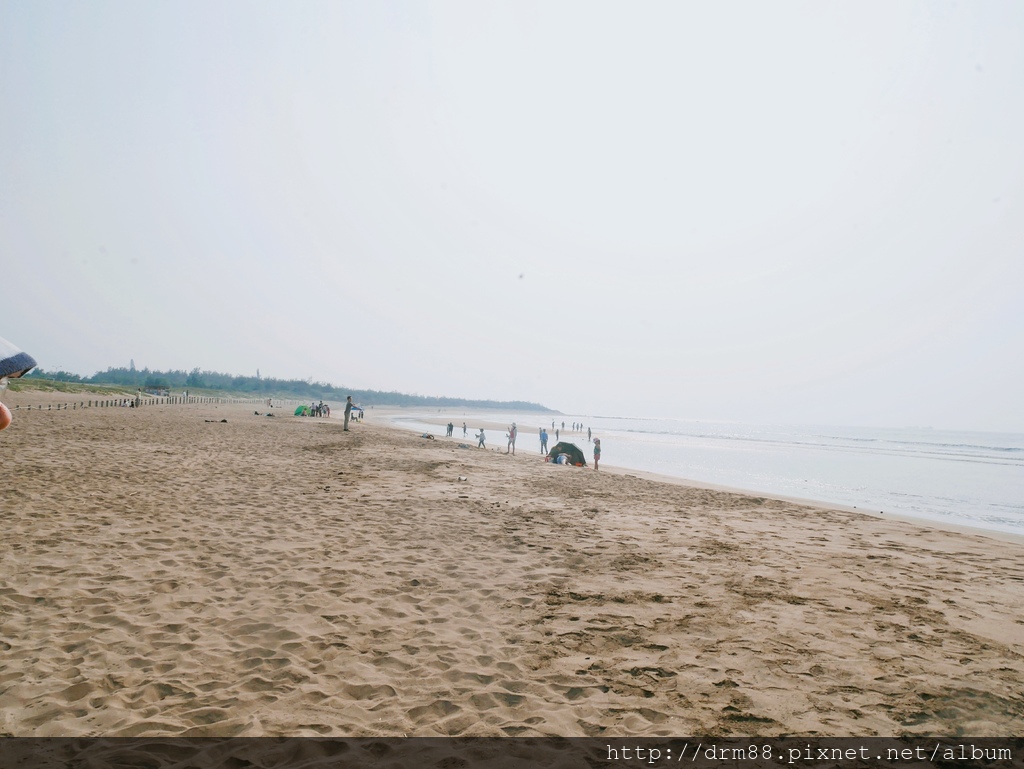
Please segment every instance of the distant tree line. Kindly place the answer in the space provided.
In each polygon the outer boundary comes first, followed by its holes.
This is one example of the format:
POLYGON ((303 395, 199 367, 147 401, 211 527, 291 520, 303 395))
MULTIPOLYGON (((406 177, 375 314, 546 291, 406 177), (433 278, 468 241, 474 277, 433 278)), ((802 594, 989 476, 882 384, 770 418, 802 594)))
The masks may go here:
POLYGON ((25 377, 86 384, 115 385, 152 391, 189 389, 258 394, 267 396, 296 399, 344 400, 346 396, 352 395, 354 401, 363 406, 446 407, 485 408, 501 410, 553 411, 539 404, 521 401, 501 401, 413 395, 390 391, 360 390, 342 388, 326 383, 309 380, 264 378, 259 376, 240 376, 210 371, 201 371, 198 367, 191 370, 152 371, 148 368, 136 369, 133 365, 129 367, 111 368, 86 378, 66 371, 45 371, 38 367, 25 377))

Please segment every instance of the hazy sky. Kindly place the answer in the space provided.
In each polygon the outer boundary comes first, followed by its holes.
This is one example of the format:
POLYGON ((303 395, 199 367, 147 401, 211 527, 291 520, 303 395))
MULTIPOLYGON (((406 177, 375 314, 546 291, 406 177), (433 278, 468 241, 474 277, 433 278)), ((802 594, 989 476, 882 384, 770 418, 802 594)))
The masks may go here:
POLYGON ((536 401, 569 413, 756 421, 1024 430, 1024 2, 414 2, 0 2, 0 333, 47 367, 87 374, 113 366, 219 370, 433 395, 536 401))

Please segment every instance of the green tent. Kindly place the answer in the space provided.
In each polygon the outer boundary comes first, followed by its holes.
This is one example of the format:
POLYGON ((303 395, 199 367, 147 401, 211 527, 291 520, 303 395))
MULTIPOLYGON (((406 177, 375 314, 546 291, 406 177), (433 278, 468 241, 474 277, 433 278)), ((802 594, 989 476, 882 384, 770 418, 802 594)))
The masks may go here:
POLYGON ((300 415, 304 416, 308 415, 309 408, 305 405, 301 405, 295 409, 294 415, 298 416, 300 415))
POLYGON ((569 464, 577 466, 587 466, 585 457, 583 453, 575 444, 567 442, 559 442, 549 451, 548 460, 554 462, 559 454, 566 454, 569 459, 569 464))

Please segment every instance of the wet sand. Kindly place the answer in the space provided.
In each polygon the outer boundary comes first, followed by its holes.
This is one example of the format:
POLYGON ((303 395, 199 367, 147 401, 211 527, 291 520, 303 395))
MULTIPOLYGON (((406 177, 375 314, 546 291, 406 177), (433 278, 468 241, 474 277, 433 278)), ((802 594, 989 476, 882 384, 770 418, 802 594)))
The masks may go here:
POLYGON ((255 416, 250 405, 19 412, 0 440, 3 469, 0 598, 0 733, 19 736, 450 735, 526 736, 1015 734, 1024 719, 1024 546, 990 537, 625 474, 548 465, 536 454, 458 448, 462 438, 429 440, 368 421, 342 433, 340 419, 255 416))

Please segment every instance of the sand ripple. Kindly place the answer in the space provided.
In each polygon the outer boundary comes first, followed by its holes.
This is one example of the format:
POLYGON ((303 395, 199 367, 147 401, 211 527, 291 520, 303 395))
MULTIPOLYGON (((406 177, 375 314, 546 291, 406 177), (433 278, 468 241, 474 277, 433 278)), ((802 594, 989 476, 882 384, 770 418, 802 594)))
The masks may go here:
POLYGON ((25 413, 0 445, 5 473, 0 583, 0 732, 19 735, 194 736, 273 735, 577 735, 1007 733, 1024 721, 1024 562, 1019 545, 762 499, 545 465, 532 456, 506 457, 363 425, 346 435, 335 421, 255 417, 247 407, 155 407, 150 409, 25 413))

